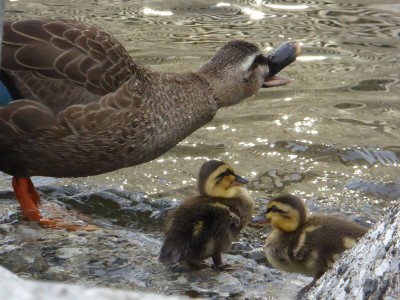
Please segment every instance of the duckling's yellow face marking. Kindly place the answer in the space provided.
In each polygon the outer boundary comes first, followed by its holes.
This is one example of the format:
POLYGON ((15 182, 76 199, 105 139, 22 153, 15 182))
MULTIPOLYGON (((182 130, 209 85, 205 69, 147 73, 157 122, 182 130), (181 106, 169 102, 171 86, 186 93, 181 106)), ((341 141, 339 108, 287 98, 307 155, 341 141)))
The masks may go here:
POLYGON ((273 226, 285 232, 291 232, 297 229, 300 224, 300 218, 299 213, 296 209, 289 205, 275 201, 272 201, 268 204, 267 209, 266 218, 270 220, 272 225, 273 226))
POLYGON ((204 226, 204 222, 200 220, 196 222, 193 225, 193 236, 197 236, 201 234, 203 232, 204 226))
POLYGON ((347 249, 352 248, 357 242, 357 240, 353 238, 349 237, 343 237, 343 246, 347 249))
POLYGON ((237 196, 240 190, 242 185, 248 181, 240 177, 235 174, 233 168, 227 164, 225 164, 218 167, 215 171, 210 174, 206 180, 204 188, 205 192, 208 196, 215 197, 229 198, 233 198, 237 196))

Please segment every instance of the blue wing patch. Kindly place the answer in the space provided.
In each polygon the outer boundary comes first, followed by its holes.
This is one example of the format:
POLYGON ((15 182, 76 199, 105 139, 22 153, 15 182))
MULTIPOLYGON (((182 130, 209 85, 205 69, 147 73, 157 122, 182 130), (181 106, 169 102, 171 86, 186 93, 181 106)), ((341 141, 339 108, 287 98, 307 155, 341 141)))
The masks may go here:
POLYGON ((5 106, 11 102, 12 100, 11 96, 5 85, 0 81, 0 106, 5 106))

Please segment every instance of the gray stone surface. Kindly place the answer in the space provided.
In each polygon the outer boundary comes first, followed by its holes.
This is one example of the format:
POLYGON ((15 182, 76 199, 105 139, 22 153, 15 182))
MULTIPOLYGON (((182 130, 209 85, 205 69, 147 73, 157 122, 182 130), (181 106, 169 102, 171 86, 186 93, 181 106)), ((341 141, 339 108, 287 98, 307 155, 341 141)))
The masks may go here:
POLYGON ((385 215, 367 234, 355 247, 345 253, 336 263, 317 283, 316 287, 308 293, 307 299, 332 299, 339 300, 350 299, 355 300, 374 299, 382 299, 389 300, 400 299, 400 262, 399 258, 400 246, 400 204, 398 203, 389 209, 385 215))
POLYGON ((15 300, 74 300, 78 299, 93 300, 177 300, 189 299, 187 297, 179 296, 165 296, 152 293, 141 293, 105 288, 96 288, 87 286, 71 284, 46 282, 22 279, 6 269, 0 266, 0 299, 15 300))

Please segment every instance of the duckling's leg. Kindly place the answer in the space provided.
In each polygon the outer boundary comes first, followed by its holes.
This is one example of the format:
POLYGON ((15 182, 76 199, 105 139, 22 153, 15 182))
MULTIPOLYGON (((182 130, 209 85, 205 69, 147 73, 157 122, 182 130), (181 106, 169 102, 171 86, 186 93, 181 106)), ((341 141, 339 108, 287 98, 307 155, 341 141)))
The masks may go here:
POLYGON ((214 265, 218 270, 223 271, 232 271, 236 269, 238 267, 236 266, 235 266, 227 264, 223 264, 222 260, 222 256, 221 253, 217 253, 212 256, 212 257, 214 265))
POLYGON ((319 277, 315 278, 314 278, 311 283, 306 286, 300 290, 296 298, 296 300, 300 300, 305 299, 304 297, 307 292, 311 289, 319 278, 319 277))
POLYGON ((12 180, 12 185, 17 199, 20 205, 23 215, 29 220, 37 222, 41 225, 45 227, 54 228, 65 228, 71 231, 81 230, 90 231, 96 230, 95 226, 83 223, 81 224, 64 222, 63 220, 57 219, 43 218, 38 208, 41 201, 40 197, 38 193, 34 188, 34 185, 29 177, 18 177, 14 176, 12 180))

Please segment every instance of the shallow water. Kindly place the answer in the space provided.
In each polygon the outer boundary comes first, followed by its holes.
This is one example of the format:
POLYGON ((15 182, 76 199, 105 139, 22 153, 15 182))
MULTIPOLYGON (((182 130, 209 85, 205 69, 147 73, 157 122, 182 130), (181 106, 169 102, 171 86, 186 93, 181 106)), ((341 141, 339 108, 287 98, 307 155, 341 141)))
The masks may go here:
MULTIPOLYGON (((385 0, 378 4, 365 1, 150 1, 32 1, 6 2, 6 19, 65 17, 94 22, 114 34, 136 59, 138 63, 159 71, 192 71, 198 69, 226 40, 241 39, 257 43, 265 52, 287 40, 299 40, 303 49, 303 56, 281 73, 294 80, 290 85, 261 91, 254 97, 236 106, 220 110, 213 121, 197 131, 159 159, 142 165, 88 178, 68 179, 33 178, 45 200, 54 199, 92 216, 95 224, 104 229, 94 234, 74 233, 47 230, 23 221, 10 189, 10 176, 0 176, 1 227, 0 262, 11 270, 25 277, 66 281, 205 297, 276 297, 287 279, 294 283, 293 291, 302 286, 303 278, 280 273, 265 280, 245 280, 247 272, 254 272, 254 265, 227 277, 225 289, 196 284, 196 280, 205 280, 209 273, 174 273, 159 266, 156 261, 161 238, 162 224, 166 209, 194 192, 198 168, 207 158, 218 158, 232 163, 239 173, 250 180, 249 188, 259 211, 271 195, 283 192, 294 193, 306 199, 310 211, 339 214, 367 225, 374 224, 400 195, 399 175, 400 133, 399 125, 400 5, 395 1, 385 0), (143 250, 137 240, 148 242, 143 250)), ((252 228, 247 230, 232 253, 258 259, 257 251, 264 233, 252 228)), ((262 258, 258 265, 263 268, 262 258)), ((220 278, 216 282, 226 282, 220 278)))

